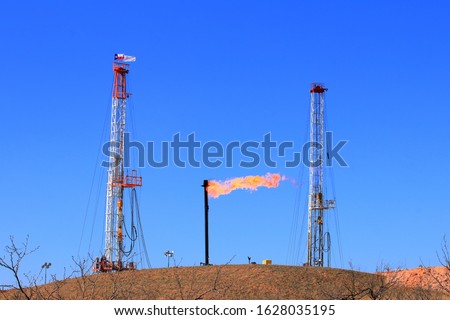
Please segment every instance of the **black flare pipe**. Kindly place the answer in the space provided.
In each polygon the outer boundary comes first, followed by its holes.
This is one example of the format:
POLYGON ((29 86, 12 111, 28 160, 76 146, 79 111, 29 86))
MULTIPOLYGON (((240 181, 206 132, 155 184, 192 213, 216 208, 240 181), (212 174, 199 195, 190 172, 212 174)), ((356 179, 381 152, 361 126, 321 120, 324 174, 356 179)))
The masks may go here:
POLYGON ((204 265, 209 265, 209 225, 208 218, 209 212, 208 193, 207 188, 209 184, 208 180, 204 180, 203 183, 202 187, 204 188, 204 201, 205 221, 205 261, 204 265))

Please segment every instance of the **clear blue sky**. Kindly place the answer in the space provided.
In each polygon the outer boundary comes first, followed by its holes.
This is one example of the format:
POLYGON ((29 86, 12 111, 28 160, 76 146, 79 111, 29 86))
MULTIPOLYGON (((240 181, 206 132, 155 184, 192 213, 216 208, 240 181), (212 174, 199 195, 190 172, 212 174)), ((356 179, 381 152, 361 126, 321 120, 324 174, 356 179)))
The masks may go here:
MULTIPOLYGON (((20 242, 28 233, 31 246, 41 246, 28 260, 23 271, 38 272, 44 260, 52 262, 51 272, 60 274, 72 265, 71 257, 90 251, 97 255, 102 249, 106 176, 97 157, 100 143, 109 140, 104 123, 111 106, 112 62, 114 52, 137 56, 137 62, 132 64, 129 82, 133 97, 130 109, 133 140, 165 142, 179 131, 183 138, 194 131, 200 141, 215 140, 221 142, 259 140, 269 131, 277 141, 292 140, 299 147, 306 139, 310 82, 319 81, 326 83, 328 123, 336 139, 350 140, 341 152, 350 167, 333 169, 340 227, 342 259, 338 256, 335 239, 334 266, 347 268, 349 260, 362 271, 372 271, 381 263, 404 267, 438 263, 436 256, 443 236, 449 233, 449 191, 450 47, 450 4, 446 1, 190 1, 110 1, 107 5, 84 1, 49 1, 3 2, 0 22, 2 63, 0 83, 2 117, 0 166, 2 170, 0 246, 6 245, 11 234, 20 242), (81 238, 93 175, 94 181, 84 234, 81 238)), ((141 215, 152 266, 165 267, 164 250, 176 250, 175 258, 183 265, 198 265, 203 259, 203 206, 202 179, 223 179, 245 175, 277 172, 297 179, 302 169, 266 168, 179 168, 172 165, 164 169, 142 168, 144 185, 140 191, 141 215)), ((288 260, 289 236, 298 188, 284 182, 278 189, 262 189, 256 192, 239 191, 210 201, 211 245, 211 263, 226 263, 234 256, 233 263, 247 263, 248 254, 256 261, 271 259, 278 264, 294 263, 288 260)), ((308 184, 306 180, 300 187, 305 197, 308 184)), ((304 262, 304 237, 299 260, 304 262)), ((0 284, 6 275, 1 270, 0 284)))

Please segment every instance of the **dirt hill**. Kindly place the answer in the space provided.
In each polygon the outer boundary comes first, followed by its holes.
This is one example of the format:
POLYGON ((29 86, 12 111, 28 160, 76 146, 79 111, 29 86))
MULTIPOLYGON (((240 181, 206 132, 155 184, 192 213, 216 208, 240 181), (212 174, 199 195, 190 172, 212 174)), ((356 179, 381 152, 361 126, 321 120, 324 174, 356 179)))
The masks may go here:
MULTIPOLYGON (((424 286, 422 282, 411 282, 405 273, 374 274, 340 269, 269 265, 224 265, 220 266, 185 267, 141 270, 116 273, 98 274, 52 282, 48 284, 25 289, 32 299, 156 299, 320 299, 445 299, 449 296, 437 286, 424 286)), ((18 289, 0 292, 1 299, 23 299, 24 295, 18 289)))
POLYGON ((450 294, 450 267, 435 267, 431 268, 425 267, 421 267, 413 269, 387 272, 383 273, 390 281, 394 281, 399 284, 406 287, 413 288, 421 288, 431 290, 440 291, 447 294, 450 294))

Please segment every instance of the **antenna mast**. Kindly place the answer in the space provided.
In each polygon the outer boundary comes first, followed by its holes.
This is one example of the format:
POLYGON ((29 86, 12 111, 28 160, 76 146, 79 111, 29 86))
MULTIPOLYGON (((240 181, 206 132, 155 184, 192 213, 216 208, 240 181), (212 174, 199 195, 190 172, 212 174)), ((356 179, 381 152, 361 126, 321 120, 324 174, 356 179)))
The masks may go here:
POLYGON ((323 84, 317 83, 313 83, 310 92, 310 124, 309 173, 309 191, 308 208, 309 212, 308 219, 308 258, 307 265, 324 267, 324 252, 328 253, 327 266, 330 266, 330 236, 328 232, 324 233, 324 210, 330 209, 335 207, 335 200, 323 200, 323 192, 324 132, 324 93, 328 90, 323 84))
POLYGON ((114 81, 112 95, 111 129, 110 134, 108 179, 106 197, 106 208, 105 215, 106 219, 105 228, 105 242, 104 255, 99 259, 97 258, 93 267, 94 271, 104 272, 111 271, 133 270, 136 267, 132 261, 124 265, 123 258, 124 254, 123 233, 123 194, 125 188, 133 188, 142 186, 142 177, 137 175, 137 170, 132 170, 130 175, 125 175, 124 170, 124 146, 126 123, 126 105, 129 94, 126 89, 126 78, 129 71, 129 64, 123 62, 134 62, 137 58, 120 54, 115 54, 115 60, 122 60, 122 62, 113 61, 114 81))

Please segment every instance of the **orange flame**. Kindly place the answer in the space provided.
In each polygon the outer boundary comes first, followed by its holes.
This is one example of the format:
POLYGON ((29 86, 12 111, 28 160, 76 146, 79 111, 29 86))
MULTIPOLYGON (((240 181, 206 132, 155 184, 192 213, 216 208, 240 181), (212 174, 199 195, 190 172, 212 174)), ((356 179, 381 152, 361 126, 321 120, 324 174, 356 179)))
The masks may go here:
POLYGON ((288 179, 284 176, 280 176, 277 172, 276 174, 268 173, 264 176, 252 176, 240 177, 224 181, 216 181, 212 180, 208 182, 208 188, 207 186, 208 195, 214 198, 218 198, 220 195, 224 195, 228 194, 237 189, 242 189, 255 190, 259 187, 275 188, 279 186, 279 182, 288 179))

